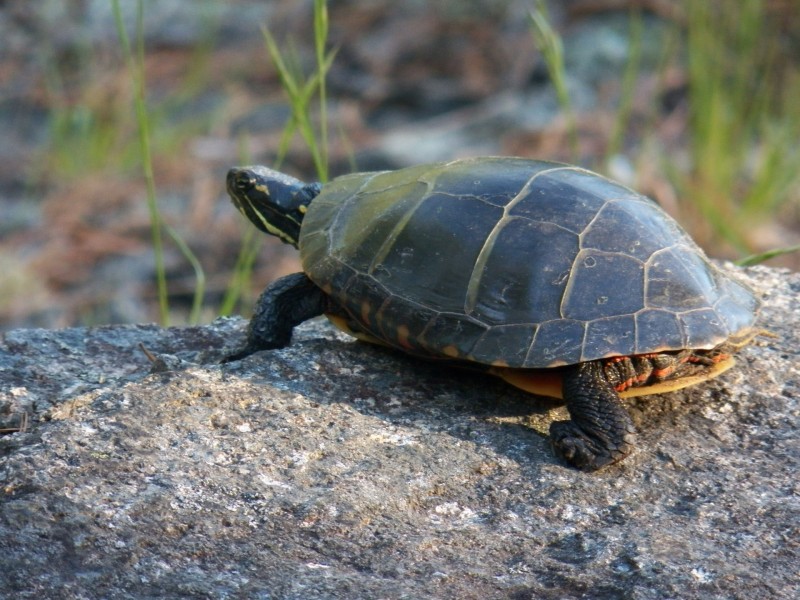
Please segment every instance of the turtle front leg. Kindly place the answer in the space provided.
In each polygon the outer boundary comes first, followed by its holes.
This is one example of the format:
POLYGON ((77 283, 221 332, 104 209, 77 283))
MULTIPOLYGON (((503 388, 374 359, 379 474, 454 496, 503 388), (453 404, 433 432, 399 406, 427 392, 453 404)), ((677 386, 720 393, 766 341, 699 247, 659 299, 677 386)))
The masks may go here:
POLYGON ((225 357, 221 362, 225 363, 240 360, 257 351, 284 347, 289 344, 294 327, 307 320, 324 313, 328 304, 328 296, 310 280, 303 272, 282 277, 270 284, 258 299, 253 316, 250 322, 245 345, 236 352, 225 357))
POLYGON ((604 376, 602 363, 597 360, 576 365, 567 371, 563 380, 563 395, 572 420, 553 422, 549 428, 554 451, 570 465, 585 471, 593 471, 622 460, 632 451, 635 443, 636 431, 630 416, 622 405, 616 391, 604 376))

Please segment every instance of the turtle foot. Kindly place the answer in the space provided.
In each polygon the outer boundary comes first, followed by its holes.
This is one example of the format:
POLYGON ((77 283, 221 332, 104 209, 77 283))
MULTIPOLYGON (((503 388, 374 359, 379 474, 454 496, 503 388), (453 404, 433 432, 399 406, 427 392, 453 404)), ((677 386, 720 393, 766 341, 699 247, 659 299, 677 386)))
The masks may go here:
POLYGON ((635 440, 635 435, 629 431, 621 439, 614 442, 603 440, 588 433, 571 421, 558 421, 552 423, 550 427, 551 442, 555 453, 571 466, 587 472, 595 471, 624 459, 633 451, 635 440))
POLYGON ((283 276, 269 285, 259 298, 252 318, 249 324, 246 343, 238 350, 222 359, 222 363, 238 361, 258 351, 283 348, 289 345, 294 327, 307 320, 323 314, 328 303, 328 297, 303 272, 283 276))

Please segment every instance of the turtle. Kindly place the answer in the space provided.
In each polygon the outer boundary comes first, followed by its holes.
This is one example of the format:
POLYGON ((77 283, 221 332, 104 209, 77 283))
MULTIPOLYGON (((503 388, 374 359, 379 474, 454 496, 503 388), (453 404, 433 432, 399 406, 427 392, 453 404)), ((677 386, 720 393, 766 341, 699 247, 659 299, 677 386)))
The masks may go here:
POLYGON ((258 299, 244 345, 223 360, 239 360, 255 352, 288 346, 295 325, 324 314, 338 327, 356 337, 417 356, 486 370, 531 393, 563 399, 570 417, 550 424, 549 434, 555 454, 572 467, 591 472, 625 459, 636 446, 636 429, 620 398, 675 390, 717 376, 734 364, 733 354, 758 334, 755 323, 761 302, 753 290, 713 264, 679 224, 653 200, 589 170, 568 164, 513 157, 476 157, 385 171, 355 173, 337 177, 326 184, 308 183, 263 166, 234 167, 227 174, 226 188, 235 206, 256 227, 299 249, 302 271, 274 280, 258 299))

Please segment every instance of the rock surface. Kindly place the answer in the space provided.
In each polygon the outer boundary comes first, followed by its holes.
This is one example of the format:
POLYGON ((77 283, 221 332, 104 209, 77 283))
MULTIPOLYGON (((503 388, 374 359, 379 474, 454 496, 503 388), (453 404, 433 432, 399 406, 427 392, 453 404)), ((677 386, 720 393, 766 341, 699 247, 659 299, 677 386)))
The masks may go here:
POLYGON ((290 348, 257 354, 237 364, 218 366, 215 360, 242 339, 244 320, 219 320, 207 327, 177 329, 137 326, 12 331, 4 335, 0 349, 0 428, 26 428, 0 437, 0 588, 9 597, 143 598, 148 597, 277 598, 795 598, 800 596, 800 505, 797 480, 800 377, 800 275, 754 267, 746 273, 767 298, 761 325, 772 333, 743 351, 737 368, 704 385, 663 396, 641 398, 628 404, 641 433, 639 450, 625 463, 588 476, 557 463, 541 430, 562 411, 486 377, 443 369, 346 339, 320 320, 302 326, 290 348), (139 344, 158 357, 152 365, 139 344))

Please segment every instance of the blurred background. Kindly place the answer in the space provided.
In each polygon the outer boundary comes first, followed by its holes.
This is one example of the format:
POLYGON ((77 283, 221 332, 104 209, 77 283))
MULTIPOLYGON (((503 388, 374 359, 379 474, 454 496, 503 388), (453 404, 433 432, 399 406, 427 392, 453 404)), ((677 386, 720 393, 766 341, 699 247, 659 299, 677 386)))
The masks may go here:
MULTIPOLYGON (((572 162, 602 172, 658 200, 713 257, 732 259, 800 243, 800 0, 586 0, 537 2, 530 0, 346 0, 314 1, 122 0, 116 14, 113 0, 4 0, 0 8, 0 329, 142 322, 177 324, 209 321, 221 314, 248 313, 254 299, 270 279, 298 269, 296 250, 260 234, 235 211, 223 188, 227 168, 244 163, 271 164, 309 182, 356 170, 392 169, 419 163, 479 155, 514 155, 572 162)), ((794 251, 765 263, 798 270, 800 255, 794 251)))

